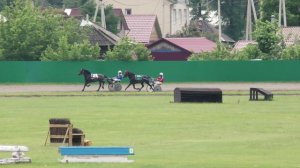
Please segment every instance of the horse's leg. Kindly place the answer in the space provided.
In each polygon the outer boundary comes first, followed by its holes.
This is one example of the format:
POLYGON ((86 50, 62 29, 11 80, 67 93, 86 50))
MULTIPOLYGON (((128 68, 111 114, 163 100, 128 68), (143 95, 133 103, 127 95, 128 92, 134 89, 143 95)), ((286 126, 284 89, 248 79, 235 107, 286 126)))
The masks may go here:
POLYGON ((140 89, 135 87, 135 83, 133 83, 133 88, 136 90, 140 90, 140 89))
POLYGON ((87 84, 85 81, 82 91, 84 91, 87 84))
POLYGON ((133 83, 129 83, 127 87, 126 86, 125 90, 126 92, 127 88, 133 83))
POLYGON ((139 91, 141 91, 144 86, 144 82, 141 82, 141 88, 139 88, 139 91))
POLYGON ((152 90, 154 90, 153 86, 151 85, 149 81, 147 81, 146 84, 151 87, 149 88, 152 90))
POLYGON ((100 90, 101 86, 101 81, 99 81, 99 86, 97 90, 98 92, 100 90))
POLYGON ((105 81, 102 81, 102 89, 104 89, 105 81))

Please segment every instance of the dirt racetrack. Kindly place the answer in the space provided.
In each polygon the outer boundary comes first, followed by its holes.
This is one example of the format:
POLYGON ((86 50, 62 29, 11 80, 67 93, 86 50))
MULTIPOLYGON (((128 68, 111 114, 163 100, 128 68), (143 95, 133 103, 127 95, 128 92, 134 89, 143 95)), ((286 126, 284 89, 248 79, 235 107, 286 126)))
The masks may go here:
MULTIPOLYGON (((163 91, 173 91, 175 87, 204 88, 219 88, 225 91, 244 91, 249 90, 250 87, 264 88, 264 89, 272 91, 289 91, 300 90, 300 83, 169 83, 165 83, 162 87, 163 91)), ((82 88, 82 84, 27 84, 23 85, 19 84, 15 85, 11 84, 6 85, 1 83, 0 88, 0 93, 26 92, 80 92, 82 88)), ((95 83, 85 89, 87 91, 93 91, 97 90, 98 85, 95 83)), ((127 85, 123 83, 123 92, 127 85)), ((104 90, 104 91, 108 91, 106 84, 104 90)), ((127 91, 133 91, 132 86, 127 91)), ((140 84, 135 86, 140 87, 140 84)), ((142 91, 146 91, 144 88, 142 91)))

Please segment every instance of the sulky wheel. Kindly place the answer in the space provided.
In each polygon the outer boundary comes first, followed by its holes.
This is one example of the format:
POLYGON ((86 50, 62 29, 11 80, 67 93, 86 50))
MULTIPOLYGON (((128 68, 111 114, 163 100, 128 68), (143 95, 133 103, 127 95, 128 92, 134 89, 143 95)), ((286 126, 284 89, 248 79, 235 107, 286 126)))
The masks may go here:
POLYGON ((109 84, 108 87, 109 92, 110 91, 114 91, 114 84, 109 84))
POLYGON ((155 85, 153 91, 156 92, 161 92, 162 90, 162 89, 160 85, 155 85))
POLYGON ((122 89, 122 85, 119 83, 115 83, 114 86, 114 91, 121 91, 122 89))

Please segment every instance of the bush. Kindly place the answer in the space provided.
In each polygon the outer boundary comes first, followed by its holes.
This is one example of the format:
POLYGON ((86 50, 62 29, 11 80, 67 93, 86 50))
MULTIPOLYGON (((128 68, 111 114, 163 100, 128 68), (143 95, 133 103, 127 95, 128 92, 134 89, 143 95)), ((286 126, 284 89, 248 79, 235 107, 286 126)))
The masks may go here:
POLYGON ((150 59, 151 57, 151 52, 142 44, 137 43, 133 41, 126 37, 122 39, 121 40, 113 49, 114 50, 109 50, 106 54, 106 58, 107 60, 122 61, 130 61, 134 60, 145 61, 150 59))
POLYGON ((295 45, 290 47, 285 48, 282 53, 281 59, 290 60, 299 60, 300 58, 300 44, 295 45))

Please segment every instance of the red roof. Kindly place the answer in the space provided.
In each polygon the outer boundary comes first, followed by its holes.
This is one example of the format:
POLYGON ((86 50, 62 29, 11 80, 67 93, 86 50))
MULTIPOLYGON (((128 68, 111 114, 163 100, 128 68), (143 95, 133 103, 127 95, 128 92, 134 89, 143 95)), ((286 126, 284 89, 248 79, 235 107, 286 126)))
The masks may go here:
POLYGON ((152 31, 152 30, 156 28, 155 25, 156 20, 157 20, 155 15, 125 15, 125 19, 130 30, 130 31, 128 34, 128 36, 138 42, 147 44, 150 42, 150 38, 152 31))
POLYGON ((187 38, 166 38, 164 39, 174 44, 187 50, 191 52, 197 53, 204 52, 209 52, 215 50, 215 48, 218 46, 214 42, 209 40, 204 37, 191 37, 187 38))

